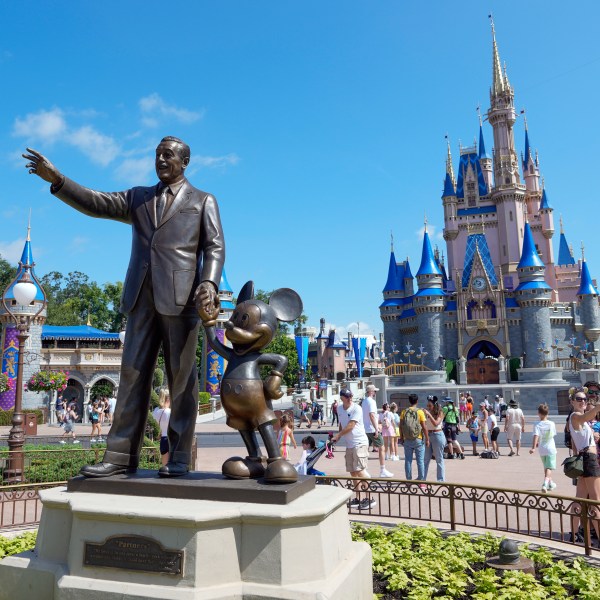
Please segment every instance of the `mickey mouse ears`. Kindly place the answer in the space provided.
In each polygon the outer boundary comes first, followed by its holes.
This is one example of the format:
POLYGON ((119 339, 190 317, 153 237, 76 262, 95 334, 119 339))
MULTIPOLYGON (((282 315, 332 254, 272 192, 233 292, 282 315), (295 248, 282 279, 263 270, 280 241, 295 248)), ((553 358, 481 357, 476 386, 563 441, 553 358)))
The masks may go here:
POLYGON ((303 308, 303 304, 301 299, 297 292, 289 288, 281 288, 274 291, 269 298, 269 305, 275 312, 278 320, 286 322, 290 322, 295 320, 301 315, 303 308))

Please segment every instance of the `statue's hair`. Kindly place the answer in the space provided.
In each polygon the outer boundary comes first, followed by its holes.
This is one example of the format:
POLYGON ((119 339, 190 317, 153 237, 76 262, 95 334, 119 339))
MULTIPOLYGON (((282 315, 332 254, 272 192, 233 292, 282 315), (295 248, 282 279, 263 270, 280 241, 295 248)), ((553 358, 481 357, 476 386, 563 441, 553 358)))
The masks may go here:
POLYGON ((160 143, 167 142, 173 142, 177 144, 180 148, 180 157, 183 159, 190 159, 191 155, 190 147, 182 140, 176 137, 172 136, 166 136, 161 139, 160 143))

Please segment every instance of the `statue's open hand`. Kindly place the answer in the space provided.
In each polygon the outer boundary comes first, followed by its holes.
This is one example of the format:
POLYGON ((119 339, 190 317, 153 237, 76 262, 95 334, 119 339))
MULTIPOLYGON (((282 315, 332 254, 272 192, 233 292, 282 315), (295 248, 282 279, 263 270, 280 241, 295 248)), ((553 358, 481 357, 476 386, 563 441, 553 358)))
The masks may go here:
POLYGON ((45 157, 41 154, 33 149, 27 148, 28 154, 23 154, 22 156, 29 161, 25 166, 30 174, 35 174, 44 180, 52 184, 56 184, 60 183, 63 177, 59 170, 45 157))
POLYGON ((213 285, 209 282, 202 282, 197 288, 194 299, 195 299, 197 311, 204 324, 208 326, 214 325, 219 314, 220 310, 220 302, 213 285))

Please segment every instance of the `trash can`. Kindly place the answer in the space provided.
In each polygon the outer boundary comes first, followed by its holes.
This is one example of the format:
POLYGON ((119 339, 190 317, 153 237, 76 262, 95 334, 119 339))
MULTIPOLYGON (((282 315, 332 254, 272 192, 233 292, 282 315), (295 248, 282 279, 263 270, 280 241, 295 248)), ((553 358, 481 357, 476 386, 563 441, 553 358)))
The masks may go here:
POLYGON ((24 428, 25 436, 37 436, 37 414, 32 413, 25 414, 25 419, 24 428))

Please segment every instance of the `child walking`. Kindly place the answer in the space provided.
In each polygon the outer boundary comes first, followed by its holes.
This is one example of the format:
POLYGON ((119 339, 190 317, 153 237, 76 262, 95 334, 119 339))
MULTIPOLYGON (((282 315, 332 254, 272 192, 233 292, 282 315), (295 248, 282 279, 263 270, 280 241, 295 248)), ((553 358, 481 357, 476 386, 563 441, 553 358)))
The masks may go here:
POLYGON ((469 431, 473 449, 472 451, 474 457, 480 455, 477 451, 477 443, 478 441, 480 428, 478 416, 475 414, 471 414, 467 422, 467 427, 469 431))
POLYGON ((544 481, 542 487, 542 492, 546 493, 555 489, 557 484, 552 480, 552 471, 556 469, 556 456, 557 452, 554 440, 556 433, 556 428, 554 422, 548 420, 549 409, 547 404, 539 404, 538 413, 540 420, 534 427, 533 445, 529 452, 531 455, 539 446, 539 452, 544 469, 544 481))
POLYGON ((280 420, 280 428, 278 441, 282 457, 287 460, 289 457, 289 448, 290 444, 293 444, 295 450, 297 446, 293 433, 293 430, 290 425, 293 421, 287 414, 283 414, 280 420))

